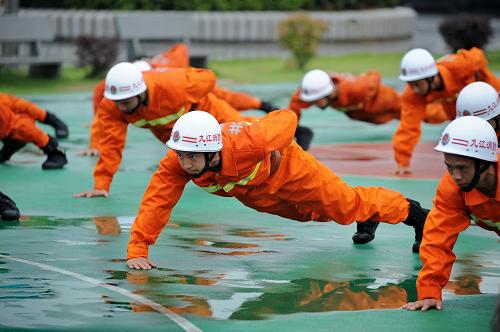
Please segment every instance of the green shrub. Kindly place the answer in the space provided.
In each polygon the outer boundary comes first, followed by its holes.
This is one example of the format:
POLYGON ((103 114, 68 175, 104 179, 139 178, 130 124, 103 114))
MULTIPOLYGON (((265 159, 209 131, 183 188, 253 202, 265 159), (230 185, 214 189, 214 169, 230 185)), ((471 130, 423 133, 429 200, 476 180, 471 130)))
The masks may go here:
POLYGON ((467 49, 474 47, 483 48, 487 45, 493 33, 493 31, 490 18, 486 16, 463 13, 462 14, 452 15, 445 18, 439 23, 439 32, 452 52, 456 52, 457 50, 462 48, 467 49))
POLYGON ((278 26, 278 33, 280 42, 282 46, 291 51, 297 66, 301 70, 305 69, 306 64, 316 55, 317 46, 322 34, 327 30, 327 23, 318 19, 312 19, 306 12, 300 12, 281 21, 278 26))

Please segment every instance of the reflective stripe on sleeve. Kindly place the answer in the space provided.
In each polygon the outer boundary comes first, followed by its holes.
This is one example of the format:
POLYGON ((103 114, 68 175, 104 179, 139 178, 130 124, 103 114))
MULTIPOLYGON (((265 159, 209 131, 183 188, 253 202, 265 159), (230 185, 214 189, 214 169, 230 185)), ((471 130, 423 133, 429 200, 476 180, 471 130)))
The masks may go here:
POLYGON ((186 113, 186 111, 185 107, 182 107, 180 111, 174 114, 167 115, 167 116, 156 119, 151 120, 141 119, 133 123, 134 126, 139 127, 143 127, 147 125, 153 126, 164 125, 170 123, 179 119, 182 115, 186 113))

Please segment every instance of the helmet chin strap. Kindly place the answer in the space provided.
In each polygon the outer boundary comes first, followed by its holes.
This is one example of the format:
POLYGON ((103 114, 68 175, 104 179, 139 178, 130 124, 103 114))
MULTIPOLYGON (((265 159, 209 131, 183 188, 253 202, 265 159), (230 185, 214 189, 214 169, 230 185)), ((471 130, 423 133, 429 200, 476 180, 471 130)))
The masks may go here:
POLYGON ((334 99, 331 95, 326 97, 327 99, 327 104, 326 102, 325 106, 321 107, 318 107, 323 110, 324 110, 329 107, 332 103, 332 102, 335 98, 334 99))
POLYGON ((490 165, 492 163, 483 161, 484 163, 481 167, 481 160, 477 159, 475 159, 475 171, 473 179, 471 181, 465 188, 461 189, 461 190, 465 192, 469 192, 476 187, 477 184, 479 180, 480 175, 486 171, 490 165))
POLYGON ((217 152, 204 152, 205 160, 205 165, 203 169, 197 174, 195 175, 191 175, 191 177, 196 178, 198 178, 208 171, 219 171, 221 168, 221 161, 218 166, 212 167, 210 167, 210 164, 213 160, 217 152))
POLYGON ((138 102, 135 108, 128 112, 125 113, 130 114, 131 114, 138 110, 140 106, 146 106, 148 102, 148 94, 146 89, 145 93, 146 93, 144 98, 141 97, 141 94, 134 96, 137 98, 138 102))
POLYGON ((495 125, 494 129, 498 132, 500 129, 500 115, 497 115, 497 116, 493 118, 495 125))
POLYGON ((425 79, 427 83, 427 88, 425 93, 424 96, 427 96, 432 90, 432 83, 434 79, 434 75, 433 77, 429 77, 425 78, 425 79))

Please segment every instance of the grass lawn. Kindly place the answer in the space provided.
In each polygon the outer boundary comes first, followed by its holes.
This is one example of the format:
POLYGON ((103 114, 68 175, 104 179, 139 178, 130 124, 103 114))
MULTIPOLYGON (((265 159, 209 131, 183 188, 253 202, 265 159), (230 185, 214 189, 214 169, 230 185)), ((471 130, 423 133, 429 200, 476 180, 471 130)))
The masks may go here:
MULTIPOLYGON (((305 72, 294 68, 290 64, 290 60, 275 58, 258 59, 214 60, 209 61, 209 67, 215 71, 219 79, 235 83, 247 84, 256 83, 292 82, 299 82, 305 72)), ((90 91, 102 77, 91 79, 85 77, 89 69, 69 67, 64 67, 61 79, 33 79, 28 77, 26 71, 19 70, 15 71, 5 71, 0 73, 0 91, 13 94, 35 94, 69 92, 90 91)), ((308 69, 319 68, 330 71, 347 72, 358 74, 368 70, 378 70, 384 77, 397 77, 399 69, 399 65, 403 52, 378 54, 366 53, 321 57, 316 58, 309 63, 308 69)), ((495 72, 500 72, 500 50, 486 52, 490 62, 489 68, 495 72)), ((436 57, 441 56, 436 53, 436 57)))

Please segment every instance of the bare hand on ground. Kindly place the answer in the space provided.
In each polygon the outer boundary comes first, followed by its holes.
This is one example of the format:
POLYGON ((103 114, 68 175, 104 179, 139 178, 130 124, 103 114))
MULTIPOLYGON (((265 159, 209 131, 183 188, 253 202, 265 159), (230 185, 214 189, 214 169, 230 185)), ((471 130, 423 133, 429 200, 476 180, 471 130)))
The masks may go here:
POLYGON ((399 176, 410 174, 411 174, 411 171, 409 167, 407 166, 398 166, 398 168, 394 171, 394 175, 399 176))
POLYGON ((108 197, 109 195, 108 191, 101 189, 94 189, 96 190, 92 190, 84 192, 74 194, 73 197, 78 198, 82 198, 101 197, 108 197))
POLYGON ((78 156, 82 157, 83 156, 98 156, 99 154, 99 153, 98 149, 94 148, 88 148, 88 149, 78 152, 78 156))
POLYGON ((423 299, 425 300, 421 300, 414 302, 410 302, 406 304, 401 307, 403 309, 414 311, 419 309, 423 311, 434 308, 438 310, 442 310, 443 306, 441 300, 433 299, 423 299))
POLYGON ((157 266, 155 262, 150 261, 146 258, 142 257, 137 257, 139 258, 132 258, 127 260, 127 266, 132 269, 140 269, 149 270, 152 268, 157 266))

